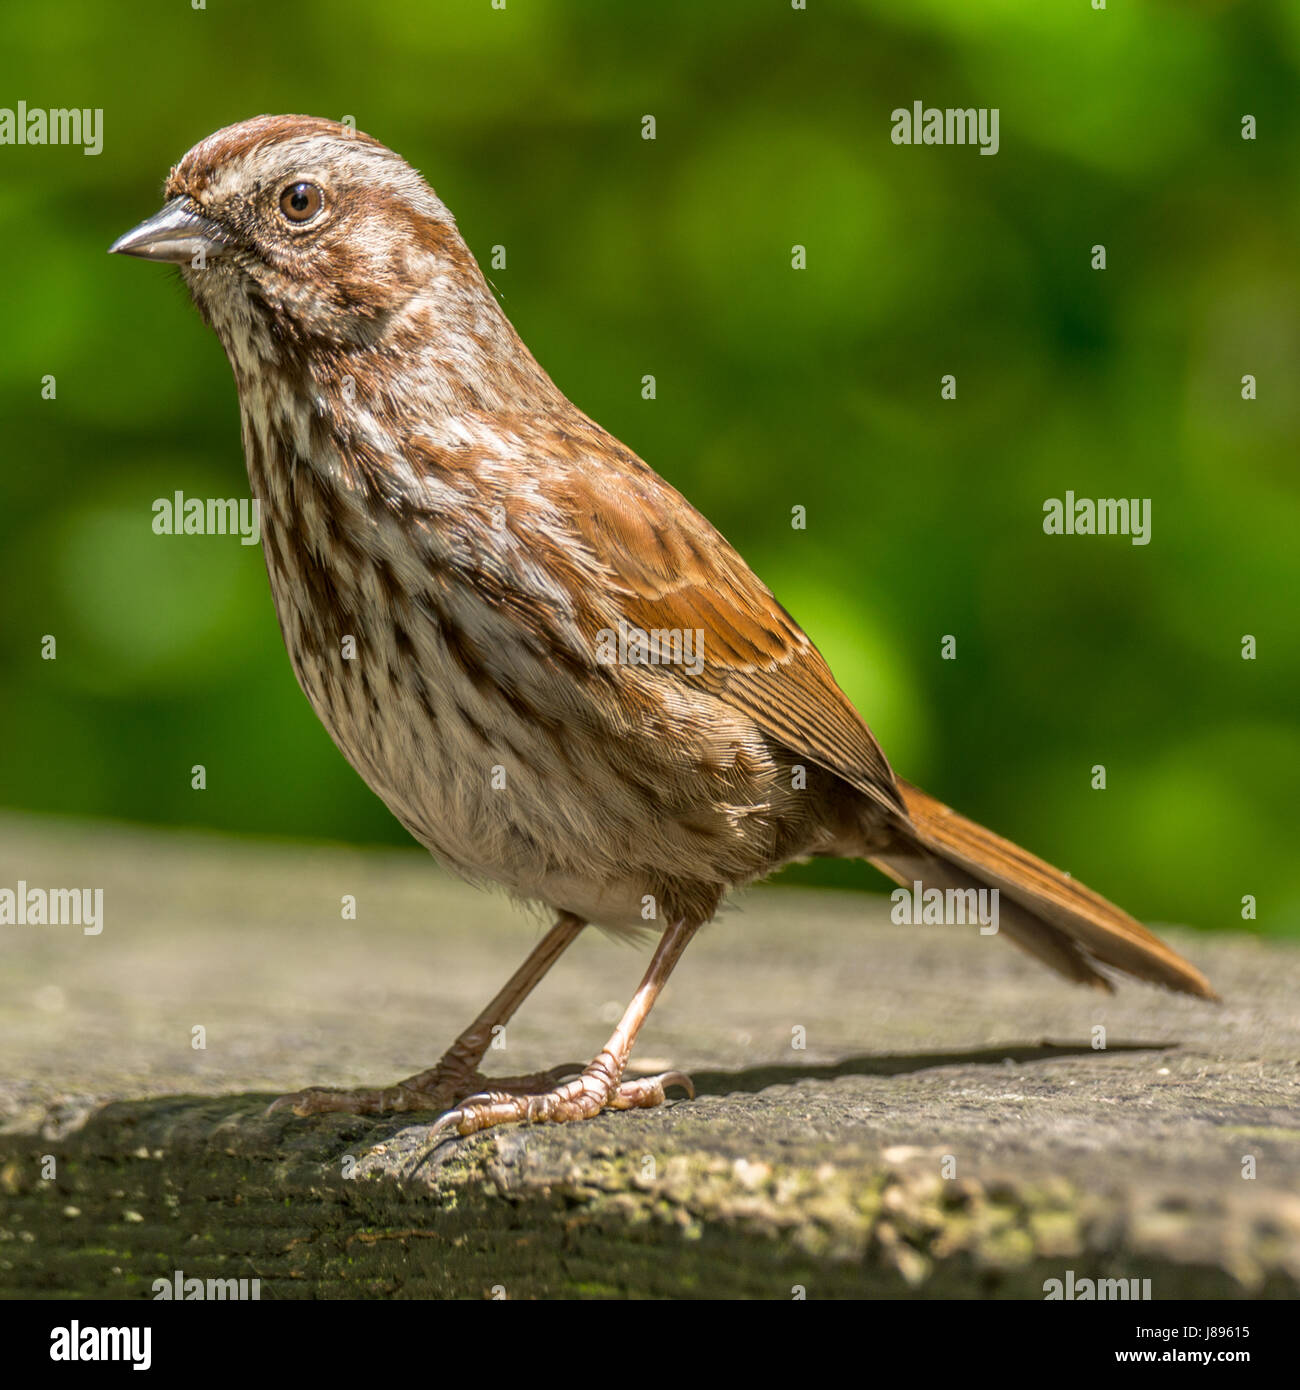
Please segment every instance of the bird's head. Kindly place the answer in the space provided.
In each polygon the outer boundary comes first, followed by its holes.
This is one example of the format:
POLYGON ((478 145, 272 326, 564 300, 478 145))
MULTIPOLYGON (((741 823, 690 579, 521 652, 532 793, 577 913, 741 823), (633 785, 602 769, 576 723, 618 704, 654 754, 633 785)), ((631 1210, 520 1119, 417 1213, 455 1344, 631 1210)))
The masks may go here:
POLYGON ((118 239, 109 251, 178 265, 198 307, 232 352, 269 334, 282 345, 374 345, 418 297, 453 300, 483 283, 446 207, 416 170, 369 135, 328 120, 297 116, 263 116, 220 130, 195 145, 168 174, 163 209, 118 239))
POLYGON ((319 386, 345 378, 389 410, 444 414, 553 404, 562 397, 515 334, 457 229, 453 216, 418 172, 372 137, 333 121, 300 116, 262 116, 220 130, 195 145, 167 176, 164 208, 117 240, 109 251, 177 265, 198 308, 224 344, 244 398, 275 369, 281 381, 319 386))

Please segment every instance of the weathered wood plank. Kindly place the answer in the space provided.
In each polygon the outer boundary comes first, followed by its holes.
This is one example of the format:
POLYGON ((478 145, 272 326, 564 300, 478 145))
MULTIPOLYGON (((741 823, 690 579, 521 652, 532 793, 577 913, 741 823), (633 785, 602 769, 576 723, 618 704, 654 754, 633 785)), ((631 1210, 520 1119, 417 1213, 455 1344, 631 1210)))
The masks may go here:
MULTIPOLYGON (((429 1151, 422 1118, 265 1117, 269 1097, 304 1084, 384 1084, 429 1063, 535 940, 539 925, 502 901, 441 877, 422 855, 281 846, 10 818, 0 822, 0 882, 104 887, 105 930, 95 937, 56 927, 0 927, 0 1295, 152 1297, 156 1278, 260 1278, 260 1297, 705 1297, 956 1296, 1041 1296, 1047 1278, 1151 1278, 1153 1296, 1296 1296, 1300 1289, 1300 952, 1255 940, 1170 933, 1225 994, 1218 1008, 1133 985, 1110 999, 1059 983, 1006 944, 955 928, 891 926, 879 899, 760 889, 694 943, 639 1047, 642 1064, 691 1070, 700 1099, 565 1127, 499 1131, 429 1151), (342 895, 357 896, 357 921, 341 918, 342 895)), ((489 1071, 525 1071, 594 1052, 640 972, 643 955, 592 934, 578 942, 489 1057, 489 1071)))

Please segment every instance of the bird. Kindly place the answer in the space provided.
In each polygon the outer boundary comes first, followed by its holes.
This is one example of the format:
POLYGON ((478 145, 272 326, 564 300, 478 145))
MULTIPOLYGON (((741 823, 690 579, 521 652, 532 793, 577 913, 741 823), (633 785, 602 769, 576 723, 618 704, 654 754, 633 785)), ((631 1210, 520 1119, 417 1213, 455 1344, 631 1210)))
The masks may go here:
POLYGON ((1121 974, 1207 1000, 1217 998, 1206 976, 1116 905, 899 777, 812 640, 726 539, 669 482, 569 401, 512 327, 442 200, 403 157, 351 125, 308 116, 262 115, 207 135, 168 172, 162 209, 113 242, 109 251, 176 266, 200 315, 221 341, 235 378, 250 491, 260 502, 263 553, 281 633, 296 680, 339 750, 412 836, 453 872, 554 913, 554 923, 498 993, 430 1069, 390 1086, 347 1090, 311 1086, 274 1102, 298 1115, 432 1111, 437 1139, 515 1122, 565 1122, 662 1103, 674 1087, 695 1098, 688 1074, 625 1075, 635 1038, 687 946, 732 891, 815 855, 868 861, 904 887, 996 895, 999 932, 1066 979, 1109 991, 1121 974), (492 1038, 587 924, 615 934, 656 933, 652 960, 612 1035, 594 1058, 519 1077, 486 1077, 479 1069, 492 1038))

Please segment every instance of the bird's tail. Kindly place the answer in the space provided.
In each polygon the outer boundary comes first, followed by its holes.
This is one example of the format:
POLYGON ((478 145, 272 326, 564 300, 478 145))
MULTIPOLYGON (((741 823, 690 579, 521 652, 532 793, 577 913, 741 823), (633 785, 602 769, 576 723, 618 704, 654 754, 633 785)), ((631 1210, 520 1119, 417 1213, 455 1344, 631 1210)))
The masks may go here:
POLYGON ((930 796, 900 779, 898 784, 912 825, 896 847, 871 859, 875 866, 908 888, 918 881, 926 888, 965 890, 998 889, 998 930, 1065 977, 1111 991, 1113 986, 1102 966, 1205 999, 1218 999, 1206 977, 1131 917, 1094 892, 1014 844, 963 817, 930 796))

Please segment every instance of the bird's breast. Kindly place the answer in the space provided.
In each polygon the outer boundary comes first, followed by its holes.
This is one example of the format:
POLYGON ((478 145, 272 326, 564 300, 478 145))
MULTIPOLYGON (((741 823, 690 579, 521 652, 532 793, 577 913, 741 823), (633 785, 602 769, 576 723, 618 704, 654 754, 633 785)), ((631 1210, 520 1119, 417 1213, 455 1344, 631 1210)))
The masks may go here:
POLYGON ((481 529, 479 558, 464 560, 420 525, 296 454, 312 433, 306 420, 265 435, 256 418, 245 420, 250 478, 262 502, 264 554, 284 642, 299 683, 339 749, 412 834, 447 865, 471 878, 498 881, 518 894, 617 925, 645 912, 645 900, 674 894, 693 911, 711 910, 725 884, 744 881, 769 868, 784 817, 808 814, 780 779, 772 749, 748 717, 663 671, 610 669, 582 652, 538 558, 514 553, 512 537, 481 529))

